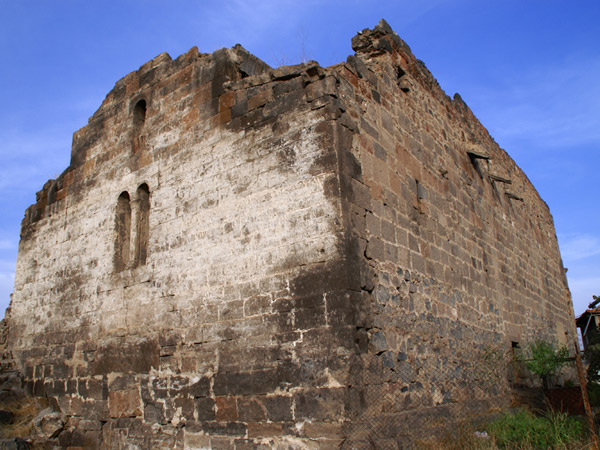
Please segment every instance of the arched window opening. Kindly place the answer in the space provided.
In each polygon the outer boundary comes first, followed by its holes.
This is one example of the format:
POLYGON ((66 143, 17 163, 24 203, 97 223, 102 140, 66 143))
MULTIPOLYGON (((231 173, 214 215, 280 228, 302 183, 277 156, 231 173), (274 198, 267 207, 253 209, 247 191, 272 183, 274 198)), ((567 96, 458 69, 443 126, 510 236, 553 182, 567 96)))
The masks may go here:
POLYGON ((114 261, 115 271, 120 272, 126 268, 130 259, 130 244, 131 222, 131 207, 129 194, 126 191, 121 193, 118 199, 117 206, 115 224, 116 235, 115 246, 115 256, 114 261))
POLYGON ((145 121, 146 115, 146 101, 142 99, 137 102, 134 108, 133 114, 134 120, 134 125, 137 129, 141 129, 145 121))
POLYGON ((136 235, 135 245, 136 257, 136 265, 145 265, 146 263, 148 252, 149 230, 149 214, 150 208, 149 189, 148 185, 144 183, 138 187, 136 195, 137 205, 138 210, 137 212, 136 235))
POLYGON ((134 108, 133 113, 133 149, 134 153, 138 152, 143 146, 143 137, 141 136, 141 132, 145 122, 146 118, 146 114, 147 108, 146 101, 142 99, 137 102, 134 108))

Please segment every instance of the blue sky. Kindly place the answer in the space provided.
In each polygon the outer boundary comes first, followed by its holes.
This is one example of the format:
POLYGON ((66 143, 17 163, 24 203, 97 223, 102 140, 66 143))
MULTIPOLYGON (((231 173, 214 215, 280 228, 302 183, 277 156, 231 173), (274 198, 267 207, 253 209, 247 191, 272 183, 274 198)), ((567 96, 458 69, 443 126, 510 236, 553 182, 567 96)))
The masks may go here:
POLYGON ((597 174, 600 161, 600 3, 596 0, 466 0, 324 1, 310 0, 204 1, 112 0, 96 1, 54 0, 0 0, 0 191, 0 318, 8 303, 13 281, 20 223, 25 210, 47 179, 56 177, 68 166, 72 133, 86 124, 116 81, 165 50, 174 58, 195 45, 204 53, 239 43, 272 66, 315 59, 324 67, 344 60, 351 53, 350 40, 360 29, 372 27, 384 17, 432 72, 448 95, 460 94, 501 147, 505 148, 537 188, 553 215, 577 315, 583 311, 593 294, 600 295, 600 184, 597 174))

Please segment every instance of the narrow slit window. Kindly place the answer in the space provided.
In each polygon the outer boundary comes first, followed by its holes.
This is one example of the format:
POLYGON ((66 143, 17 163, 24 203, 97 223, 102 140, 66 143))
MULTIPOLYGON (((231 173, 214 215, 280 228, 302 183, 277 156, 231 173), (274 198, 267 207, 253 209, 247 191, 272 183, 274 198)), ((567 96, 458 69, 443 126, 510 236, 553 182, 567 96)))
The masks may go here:
POLYGON ((143 137, 141 134, 146 118, 146 112, 147 108, 146 101, 142 99, 137 102, 134 108, 133 113, 133 150, 136 154, 143 146, 143 137))
POLYGON ((511 345, 512 361, 511 360, 513 384, 518 384, 521 378, 521 374, 523 370, 523 365, 521 348, 519 342, 515 341, 511 341, 511 345))
POLYGON ((126 268, 130 259, 130 244, 131 222, 131 210, 130 197, 127 192, 122 192, 119 197, 117 203, 117 207, 115 223, 116 236, 115 245, 115 257, 114 259, 115 271, 120 272, 126 268))
POLYGON ((146 101, 142 99, 137 102, 134 108, 133 114, 134 120, 134 125, 137 130, 142 128, 146 118, 146 101))
POLYGON ((148 185, 144 183, 137 190, 137 195, 136 195, 138 211, 137 212, 136 237, 135 243, 136 255, 136 265, 145 265, 146 263, 148 252, 149 228, 149 216, 150 206, 149 197, 150 195, 148 185))

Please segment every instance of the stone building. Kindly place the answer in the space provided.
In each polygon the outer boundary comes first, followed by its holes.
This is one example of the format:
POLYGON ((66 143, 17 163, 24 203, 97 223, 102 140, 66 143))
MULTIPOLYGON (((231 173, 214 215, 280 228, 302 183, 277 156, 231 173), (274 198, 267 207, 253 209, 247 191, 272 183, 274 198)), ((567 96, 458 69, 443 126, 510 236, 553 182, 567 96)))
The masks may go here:
POLYGON ((573 311, 550 212, 525 175, 489 135, 458 95, 450 99, 405 43, 383 21, 352 38, 353 55, 344 62, 324 69, 313 62, 273 69, 238 46, 203 55, 195 48, 174 60, 164 53, 118 81, 86 126, 74 133, 71 163, 64 173, 44 186, 23 219, 12 305, 6 320, 3 363, 21 378, 26 393, 53 409, 56 425, 44 437, 61 448, 360 448, 371 444, 390 449, 413 440, 416 425, 433 433, 455 420, 496 410, 510 402, 510 378, 498 355, 538 337, 569 344, 575 339, 573 311))

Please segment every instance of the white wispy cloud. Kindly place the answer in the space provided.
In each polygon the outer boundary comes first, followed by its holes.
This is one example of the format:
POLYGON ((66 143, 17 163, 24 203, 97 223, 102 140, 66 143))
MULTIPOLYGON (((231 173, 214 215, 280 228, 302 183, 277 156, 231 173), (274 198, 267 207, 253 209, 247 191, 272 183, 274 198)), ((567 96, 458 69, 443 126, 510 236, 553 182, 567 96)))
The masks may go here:
POLYGON ((10 274, 14 274, 16 262, 14 260, 0 259, 0 274, 5 274, 9 273, 10 274))
POLYGON ((70 157, 70 133, 58 130, 29 132, 17 129, 0 129, 3 139, 0 173, 0 189, 3 190, 34 186, 38 190, 48 178, 57 175, 68 166, 70 157))
POLYGON ((315 59, 324 65, 334 64, 344 60, 351 51, 349 44, 326 55, 323 48, 333 33, 341 33, 348 40, 358 31, 368 27, 373 27, 383 16, 394 21, 393 27, 400 30, 449 0, 430 0, 426 2, 382 2, 378 0, 306 0, 258 0, 250 2, 246 0, 233 0, 228 2, 198 7, 199 14, 190 16, 197 26, 212 31, 206 36, 219 36, 220 46, 229 45, 238 42, 271 65, 300 63, 302 58, 315 59), (331 18, 326 27, 323 23, 323 18, 331 18))
POLYGON ((282 59, 281 52, 287 52, 286 57, 291 58, 292 49, 284 49, 280 46, 292 35, 300 30, 307 16, 314 13, 319 4, 318 0, 310 0, 299 2, 292 0, 281 0, 276 2, 271 0, 261 0, 250 2, 243 0, 234 0, 226 3, 215 4, 213 8, 199 7, 202 13, 191 19, 196 25, 212 31, 206 35, 220 37, 214 44, 201 43, 202 47, 207 44, 209 49, 240 43, 258 56, 264 58, 270 65, 277 65, 278 59, 282 59), (272 39, 277 35, 279 39, 272 39))
POLYGON ((592 301, 592 295, 600 295, 600 275, 595 277, 579 278, 575 278, 570 280, 570 286, 573 291, 588 291, 592 293, 589 296, 589 301, 592 301))
POLYGON ((16 248, 16 244, 14 241, 6 239, 0 239, 0 250, 12 249, 16 248))
POLYGON ((471 93, 486 117, 486 124, 493 124, 492 134, 507 145, 514 140, 529 141, 550 148, 596 143, 600 143, 600 116, 597 111, 600 100, 600 58, 577 58, 573 57, 564 61, 554 61, 551 66, 538 66, 517 74, 507 74, 500 82, 500 87, 492 91, 483 86, 475 87, 471 93), (493 109, 484 105, 494 105, 493 109))
POLYGON ((600 255, 600 237, 587 234, 582 235, 564 236, 559 236, 560 248, 563 261, 571 263, 592 257, 600 255))

